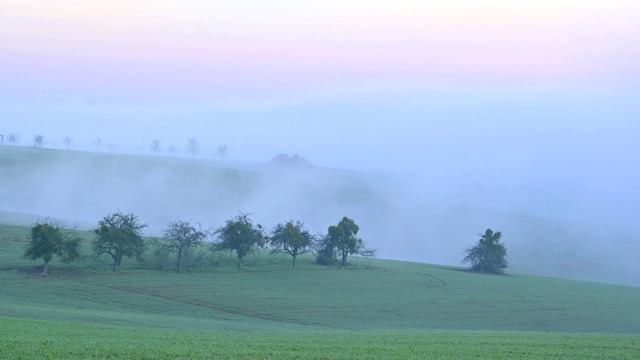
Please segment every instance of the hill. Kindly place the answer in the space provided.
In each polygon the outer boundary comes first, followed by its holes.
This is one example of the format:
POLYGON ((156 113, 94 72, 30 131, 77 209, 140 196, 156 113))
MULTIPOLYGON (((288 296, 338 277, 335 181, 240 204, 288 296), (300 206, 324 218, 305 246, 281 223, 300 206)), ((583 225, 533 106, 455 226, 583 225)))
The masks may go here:
MULTIPOLYGON (((0 224, 0 346, 5 357, 18 359, 61 358, 68 359, 173 359, 177 358, 260 359, 345 359, 397 358, 402 359, 446 358, 455 359, 477 358, 532 359, 542 358, 627 359, 640 357, 640 314, 636 311, 640 298, 640 288, 591 283, 514 274, 495 276, 470 273, 461 268, 377 259, 353 259, 346 269, 316 265, 311 256, 301 256, 295 269, 290 267, 290 258, 283 255, 254 254, 246 258, 243 270, 237 271, 228 253, 207 255, 206 259, 188 272, 176 274, 169 268, 157 270, 153 261, 141 264, 125 259, 119 273, 111 273, 110 259, 86 257, 77 263, 66 265, 53 260, 48 278, 39 277, 39 263, 21 258, 27 243, 29 227, 0 224)), ((79 231, 86 255, 91 237, 88 231, 79 231)))
POLYGON ((6 146, 0 146, 0 215, 6 224, 31 225, 33 221, 47 217, 63 219, 84 229, 94 227, 100 218, 117 210, 136 213, 149 226, 146 235, 159 235, 168 221, 187 220, 201 223, 206 227, 215 227, 240 211, 251 213, 257 222, 269 228, 290 219, 303 221, 312 234, 323 233, 345 215, 353 219, 361 226, 360 236, 384 258, 441 264, 460 264, 464 250, 477 240, 475 234, 489 228, 503 232, 513 272, 640 286, 635 225, 604 222, 604 219, 568 220, 549 214, 549 194, 527 191, 500 193, 466 189, 460 183, 439 182, 437 168, 431 178, 416 178, 408 174, 385 174, 307 167, 302 168, 161 156, 146 156, 6 146), (507 206, 500 210, 500 204, 520 203, 523 195, 530 214, 507 206))
POLYGON ((290 268, 289 258, 283 255, 255 254, 247 258, 244 271, 235 271, 228 253, 211 256, 204 265, 187 274, 174 274, 172 269, 156 271, 127 259, 123 262, 124 272, 110 273, 109 259, 85 259, 72 267, 53 262, 50 278, 34 277, 36 263, 22 259, 28 229, 14 226, 2 226, 0 236, 2 270, 0 274, 1 302, 0 317, 129 325, 198 330, 313 332, 343 330, 357 331, 434 330, 488 330, 629 333, 640 333, 640 314, 636 310, 640 297, 640 288, 627 287, 511 274, 504 276, 479 275, 456 268, 386 260, 354 259, 347 269, 314 265, 313 257, 302 257, 295 269, 290 268))

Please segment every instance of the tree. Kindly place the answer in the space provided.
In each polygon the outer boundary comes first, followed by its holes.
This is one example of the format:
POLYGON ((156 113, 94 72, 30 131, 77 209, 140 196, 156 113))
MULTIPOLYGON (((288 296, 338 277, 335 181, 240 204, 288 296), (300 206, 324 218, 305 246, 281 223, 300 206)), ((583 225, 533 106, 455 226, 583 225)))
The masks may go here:
POLYGON ((99 256, 103 254, 109 254, 114 260, 113 269, 114 273, 120 265, 123 257, 135 257, 137 261, 142 261, 146 246, 141 236, 141 232, 143 228, 147 227, 147 224, 140 223, 138 216, 131 214, 124 214, 120 212, 116 212, 107 216, 100 220, 97 228, 92 231, 97 235, 93 243, 94 256, 99 256))
POLYGON ((218 228, 215 232, 218 240, 212 247, 213 251, 229 250, 231 251, 235 250, 237 254, 237 269, 241 268, 244 256, 256 247, 265 245, 265 237, 261 224, 254 225, 248 214, 240 213, 240 214, 226 221, 225 225, 218 228))
POLYGON ((72 138, 68 136, 65 136, 62 140, 63 143, 66 147, 68 151, 70 147, 70 146, 74 144, 74 142, 72 138))
POLYGON ((207 236, 207 232, 202 230, 199 225, 197 228, 186 221, 176 221, 168 224, 168 225, 164 232, 164 236, 170 243, 164 247, 168 250, 177 252, 177 272, 180 273, 182 268, 182 262, 185 255, 194 247, 202 243, 207 236))
POLYGON ((151 142, 150 146, 150 150, 156 155, 162 148, 161 144, 161 140, 157 139, 153 139, 151 142))
POLYGON ((102 144, 102 139, 100 138, 96 138, 96 139, 92 141, 93 145, 97 148, 101 148, 100 147, 102 144))
POLYGON ((284 167, 297 168, 308 168, 312 167, 311 163, 306 159, 300 155, 296 153, 297 154, 290 155, 286 153, 283 153, 276 156, 271 160, 271 164, 284 167))
POLYGON ((42 135, 35 135, 34 138, 34 146, 37 147, 41 148, 44 142, 45 137, 42 135))
POLYGON ((200 147, 199 143, 197 139, 193 137, 190 137, 189 139, 188 137, 187 153, 191 155, 193 157, 198 156, 200 153, 200 147))
POLYGON ((7 137, 7 141, 11 146, 15 146, 15 145, 19 140, 19 135, 15 133, 9 133, 7 137))
POLYGON ((78 237, 72 237, 72 232, 66 229, 64 223, 57 221, 46 220, 42 222, 38 222, 32 227, 29 246, 27 248, 24 257, 32 260, 36 260, 42 258, 44 261, 42 275, 47 277, 48 265, 55 255, 65 263, 69 263, 80 258, 79 247, 81 239, 78 237))
POLYGON ((219 146, 216 150, 216 156, 222 160, 228 155, 228 146, 226 145, 221 145, 223 146, 219 146))
POLYGON ((326 263, 335 261, 339 261, 342 267, 346 267, 348 255, 357 255, 365 257, 374 257, 376 253, 376 249, 367 248, 365 242, 356 236, 359 230, 359 226, 351 219, 344 217, 337 226, 329 226, 327 235, 322 238, 318 247, 318 257, 316 261, 319 263, 326 263))
POLYGON ((172 145, 167 148, 168 153, 172 156, 176 156, 175 155, 178 150, 178 148, 174 145, 172 145))
POLYGON ((292 267, 295 267, 296 263, 296 259, 298 255, 309 252, 314 242, 314 236, 304 229, 304 226, 302 222, 298 221, 294 223, 292 219, 284 224, 278 224, 272 232, 272 234, 269 240, 273 249, 270 253, 287 253, 293 257, 292 267))
POLYGON ((498 274, 502 273, 508 267, 507 256, 507 251, 505 245, 500 242, 502 236, 501 232, 494 232, 490 229, 487 229, 484 234, 478 232, 478 236, 481 237, 476 245, 466 250, 467 256, 463 259, 463 263, 471 263, 473 271, 498 274))

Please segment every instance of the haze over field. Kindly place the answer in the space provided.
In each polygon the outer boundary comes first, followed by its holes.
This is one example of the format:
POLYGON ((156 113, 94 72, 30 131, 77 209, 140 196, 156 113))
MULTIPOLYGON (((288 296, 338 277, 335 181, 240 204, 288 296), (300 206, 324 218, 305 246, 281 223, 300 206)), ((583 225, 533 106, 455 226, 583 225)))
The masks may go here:
MULTIPOLYGON (((281 1, 277 7, 258 1, 235 2, 167 1, 160 4, 139 0, 112 3, 63 1, 35 4, 0 0, 0 112, 0 134, 18 133, 20 146, 30 145, 37 134, 45 135, 45 147, 64 148, 62 137, 74 138, 71 149, 151 155, 150 140, 161 139, 164 157, 168 146, 178 146, 178 156, 185 157, 187 137, 197 137, 202 147, 199 159, 213 158, 218 145, 229 145, 228 163, 243 167, 266 162, 279 153, 299 153, 319 168, 358 170, 358 180, 352 180, 368 195, 367 201, 315 197, 308 194, 334 180, 300 173, 285 178, 259 174, 258 187, 235 205, 232 196, 209 216, 216 223, 239 210, 250 212, 267 224, 299 216, 318 232, 347 214, 361 224, 363 235, 382 257, 458 265, 465 248, 477 240, 475 234, 489 227, 503 232, 514 271, 640 285, 639 171, 636 158, 640 151, 640 67, 640 2, 620 0, 606 3, 594 1, 455 1, 444 4, 408 1, 281 1), (102 138, 100 149, 91 143, 102 138)), ((86 163, 58 163, 29 182, 2 169, 0 210, 29 212, 44 216, 60 214, 82 220, 92 210, 56 207, 85 188, 86 199, 98 198, 112 205, 95 213, 102 216, 120 205, 108 190, 97 193, 86 178, 86 163), (27 193, 38 202, 20 202, 27 193)), ((145 190, 150 202, 162 193, 179 191, 164 171, 154 167, 152 173, 136 172, 102 184, 110 190, 132 187, 145 190)), ((165 213, 199 219, 191 204, 174 201, 165 213)), ((137 202, 131 206, 161 226, 160 210, 137 202)), ((189 188, 194 194, 207 189, 204 184, 189 188)))

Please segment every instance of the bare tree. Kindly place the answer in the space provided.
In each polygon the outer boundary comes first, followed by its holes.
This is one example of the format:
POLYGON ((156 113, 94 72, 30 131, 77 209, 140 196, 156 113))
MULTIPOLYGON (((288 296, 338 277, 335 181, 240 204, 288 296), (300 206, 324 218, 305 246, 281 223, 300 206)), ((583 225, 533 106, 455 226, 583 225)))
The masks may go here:
POLYGON ((10 133, 9 135, 8 133, 7 139, 8 143, 12 146, 15 146, 16 144, 19 140, 19 135, 15 133, 10 133))
POLYGON ((0 145, 4 145, 4 135, 0 134, 0 145))
POLYGON ((222 160, 228 155, 228 146, 226 145, 220 145, 216 150, 216 156, 222 160))
POLYGON ((174 145, 172 145, 167 148, 168 153, 172 156, 176 156, 175 155, 178 150, 178 148, 174 145))
POLYGON ((93 145, 97 148, 101 148, 100 147, 102 144, 102 139, 98 138, 96 138, 96 139, 92 141, 93 145))
POLYGON ((161 144, 161 140, 157 139, 153 139, 151 142, 150 146, 150 150, 154 153, 155 156, 160 151, 162 147, 161 144))
POLYGON ((203 242, 208 235, 207 230, 202 230, 200 224, 197 224, 197 228, 186 221, 173 221, 175 222, 170 222, 164 232, 164 237, 170 242, 164 247, 171 252, 177 252, 177 272, 180 273, 182 269, 183 258, 195 247, 203 242))
POLYGON ((65 136, 62 140, 63 143, 66 147, 68 151, 70 147, 70 146, 74 144, 74 142, 72 138, 68 136, 65 136))
POLYGON ((199 143, 197 139, 193 137, 190 137, 189 139, 188 137, 187 153, 191 155, 193 157, 198 156, 200 153, 200 147, 199 143))
POLYGON ((34 146, 37 147, 41 148, 44 142, 44 138, 45 139, 43 135, 35 135, 34 138, 34 146))

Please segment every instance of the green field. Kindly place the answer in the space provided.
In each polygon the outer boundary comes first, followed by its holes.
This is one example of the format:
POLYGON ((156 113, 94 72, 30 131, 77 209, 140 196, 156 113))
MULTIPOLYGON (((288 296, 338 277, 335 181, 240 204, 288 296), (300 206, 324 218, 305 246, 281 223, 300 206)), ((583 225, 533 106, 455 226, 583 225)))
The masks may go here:
MULTIPOLYGON (((125 258, 121 272, 111 274, 109 259, 87 258, 67 266, 53 260, 48 278, 37 276, 40 263, 22 259, 22 254, 27 243, 28 227, 0 225, 0 347, 6 358, 327 358, 613 358, 628 359, 640 357, 640 288, 572 281, 512 274, 494 276, 473 274, 459 268, 374 259, 354 259, 347 269, 315 265, 311 256, 302 257, 297 268, 290 268, 290 257, 260 253, 247 256, 244 270, 236 271, 228 253, 210 255, 196 268, 182 274, 175 274, 170 266, 159 271, 125 258)), ((81 231, 87 250, 91 234, 81 231)))

